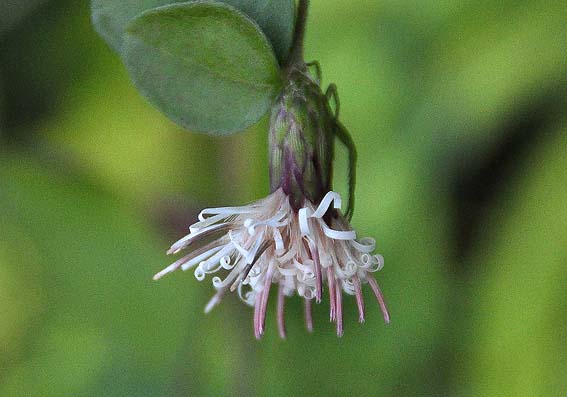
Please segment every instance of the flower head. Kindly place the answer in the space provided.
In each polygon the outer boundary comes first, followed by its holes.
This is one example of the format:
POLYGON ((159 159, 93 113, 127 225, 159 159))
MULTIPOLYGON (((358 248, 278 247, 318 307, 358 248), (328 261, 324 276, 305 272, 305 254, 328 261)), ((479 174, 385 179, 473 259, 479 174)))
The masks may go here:
MULTIPOLYGON (((285 337, 284 313, 285 297, 296 294, 305 300, 305 315, 308 330, 312 330, 311 304, 313 300, 320 304, 324 290, 328 292, 330 305, 330 320, 336 322, 337 335, 343 335, 343 292, 356 298, 360 322, 364 322, 365 314, 362 286, 368 284, 376 297, 385 321, 389 323, 389 315, 379 286, 372 274, 382 268, 384 263, 382 256, 374 253, 375 241, 371 238, 358 239, 347 218, 341 212, 341 196, 331 190, 334 138, 345 133, 328 103, 328 96, 322 93, 318 83, 312 80, 304 66, 289 71, 288 82, 272 109, 269 134, 271 195, 247 206, 206 209, 200 213, 198 222, 190 227, 190 233, 172 245, 168 253, 174 254, 187 249, 189 253, 153 277, 157 279, 179 268, 183 270, 193 269, 196 278, 201 281, 211 274, 213 285, 217 292, 205 308, 206 313, 217 305, 226 293, 236 291, 243 301, 254 307, 254 333, 259 339, 264 332, 267 305, 272 285, 276 283, 278 292, 277 319, 280 336, 285 337)), ((350 196, 348 213, 352 213, 352 201, 350 196)))
POLYGON ((280 188, 266 198, 246 206, 206 209, 200 213, 198 222, 190 227, 190 233, 172 245, 168 252, 174 254, 187 249, 192 251, 153 277, 157 279, 179 268, 183 270, 193 269, 196 278, 201 281, 208 275, 213 275, 212 282, 217 292, 205 308, 206 313, 217 305, 227 292, 235 290, 243 301, 254 307, 254 332, 258 339, 263 333, 265 328, 266 308, 272 284, 278 285, 277 319, 280 336, 285 337, 284 313, 284 298, 296 294, 305 299, 305 315, 308 329, 312 330, 311 301, 320 302, 325 288, 329 295, 331 320, 336 322, 337 335, 343 335, 342 293, 355 296, 358 307, 360 321, 364 322, 365 312, 361 286, 368 284, 376 296, 386 322, 390 320, 380 289, 372 273, 382 269, 384 262, 381 255, 373 254, 376 242, 370 238, 357 239, 356 234, 339 211, 341 204, 341 197, 335 192, 327 193, 318 206, 308 201, 297 211, 292 208, 289 198, 280 188))

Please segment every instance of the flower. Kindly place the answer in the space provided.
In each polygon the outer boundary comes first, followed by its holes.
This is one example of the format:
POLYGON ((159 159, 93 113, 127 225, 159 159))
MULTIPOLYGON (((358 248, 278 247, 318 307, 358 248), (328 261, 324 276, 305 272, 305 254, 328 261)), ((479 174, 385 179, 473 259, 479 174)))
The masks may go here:
POLYGON ((189 248, 189 253, 154 276, 155 280, 179 268, 186 270, 193 269, 197 280, 204 280, 210 273, 216 293, 204 309, 208 312, 219 303, 226 293, 236 291, 243 301, 254 307, 254 333, 258 339, 264 334, 267 305, 272 284, 278 285, 277 320, 280 337, 285 338, 284 309, 286 296, 298 295, 304 299, 306 324, 309 331, 313 328, 311 305, 313 300, 320 304, 324 288, 328 291, 330 306, 330 319, 335 323, 338 336, 343 335, 343 292, 356 298, 360 322, 364 322, 365 312, 362 290, 363 285, 368 284, 376 297, 386 323, 391 320, 380 289, 372 273, 382 269, 384 262, 381 255, 373 254, 376 244, 373 238, 358 239, 348 220, 353 211, 354 174, 356 154, 350 135, 338 120, 338 99, 333 85, 324 95, 319 85, 319 79, 313 81, 304 64, 288 70, 287 82, 271 110, 269 137, 270 182, 271 194, 261 200, 245 206, 205 209, 199 214, 199 221, 190 227, 190 233, 172 245, 168 253, 174 254, 189 248), (335 137, 349 148, 349 205, 345 216, 341 211, 341 196, 331 189, 335 137), (328 102, 332 95, 337 105, 334 115, 328 102))
POLYGON ((389 323, 389 314, 380 289, 372 273, 382 269, 384 262, 381 255, 373 253, 376 244, 373 238, 357 238, 356 233, 340 212, 341 198, 337 192, 328 192, 317 205, 306 199, 302 207, 295 211, 283 188, 279 188, 267 197, 246 206, 205 209, 199 214, 199 221, 190 227, 190 233, 173 244, 167 253, 172 254, 189 249, 189 253, 154 276, 155 280, 177 269, 187 270, 194 269, 195 277, 200 281, 213 274, 212 283, 217 292, 206 306, 206 313, 218 304, 226 293, 236 291, 243 301, 254 307, 254 334, 259 339, 264 332, 267 304, 272 284, 278 285, 277 320, 280 337, 285 338, 284 310, 285 298, 296 294, 304 299, 306 324, 310 332, 313 326, 311 304, 313 300, 320 304, 324 288, 328 290, 330 305, 330 320, 336 322, 336 332, 341 337, 343 333, 343 314, 342 293, 355 296, 358 308, 360 322, 364 322, 365 314, 362 286, 368 284, 376 297, 385 321, 389 323))

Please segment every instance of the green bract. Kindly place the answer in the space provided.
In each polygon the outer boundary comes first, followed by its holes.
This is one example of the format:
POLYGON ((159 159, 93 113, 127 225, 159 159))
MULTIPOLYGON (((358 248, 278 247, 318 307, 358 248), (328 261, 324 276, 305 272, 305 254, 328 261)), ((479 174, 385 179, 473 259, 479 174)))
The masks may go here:
MULTIPOLYGON (((269 39, 280 62, 284 62, 290 49, 292 40, 295 9, 293 0, 223 0, 217 2, 228 4, 243 12, 258 24, 269 39)), ((101 36, 118 52, 122 52, 124 30, 129 22, 135 17, 145 11, 159 7, 184 2, 173 0, 92 0, 92 17, 94 26, 101 36)))
POLYGON ((144 12, 129 23, 124 36, 122 51, 125 64, 135 84, 147 98, 169 117, 182 126, 192 130, 220 134, 227 134, 245 129, 260 119, 267 111, 281 88, 281 78, 277 60, 268 41, 256 24, 245 15, 234 8, 222 3, 190 2, 165 6, 144 12))

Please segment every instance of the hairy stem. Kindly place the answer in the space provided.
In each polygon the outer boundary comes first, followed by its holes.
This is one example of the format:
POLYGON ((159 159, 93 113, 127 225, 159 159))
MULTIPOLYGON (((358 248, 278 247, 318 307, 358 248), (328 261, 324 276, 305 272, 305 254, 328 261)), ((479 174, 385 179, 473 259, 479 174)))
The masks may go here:
POLYGON ((308 13, 309 0, 299 0, 297 12, 292 45, 287 63, 287 67, 290 69, 294 66, 303 66, 304 62, 303 53, 305 32, 308 13))

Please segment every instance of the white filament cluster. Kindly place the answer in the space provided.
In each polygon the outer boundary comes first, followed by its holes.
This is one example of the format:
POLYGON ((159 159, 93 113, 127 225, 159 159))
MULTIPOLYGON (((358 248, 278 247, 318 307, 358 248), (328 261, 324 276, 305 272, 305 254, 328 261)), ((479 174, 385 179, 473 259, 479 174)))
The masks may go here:
POLYGON ((357 239, 355 232, 338 211, 329 215, 329 208, 341 209, 341 199, 339 193, 329 192, 317 207, 306 200, 304 207, 297 212, 290 206, 289 199, 280 189, 264 199, 246 206, 205 209, 199 215, 199 221, 190 227, 190 233, 172 245, 169 253, 176 253, 186 248, 197 249, 155 275, 154 280, 180 267, 185 271, 194 268, 195 277, 201 282, 208 275, 214 275, 211 282, 218 292, 207 306, 206 311, 212 310, 227 290, 236 290, 243 301, 253 306, 259 293, 270 283, 277 283, 283 286, 285 295, 297 294, 307 299, 315 298, 317 291, 317 272, 321 280, 335 279, 346 293, 354 295, 357 282, 365 283, 369 273, 380 270, 384 263, 381 255, 373 254, 376 244, 373 238, 357 239), (195 242, 203 236, 211 236, 217 232, 221 234, 199 248, 195 242))

